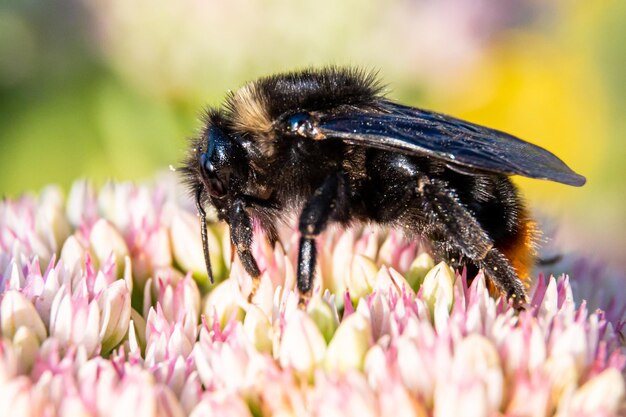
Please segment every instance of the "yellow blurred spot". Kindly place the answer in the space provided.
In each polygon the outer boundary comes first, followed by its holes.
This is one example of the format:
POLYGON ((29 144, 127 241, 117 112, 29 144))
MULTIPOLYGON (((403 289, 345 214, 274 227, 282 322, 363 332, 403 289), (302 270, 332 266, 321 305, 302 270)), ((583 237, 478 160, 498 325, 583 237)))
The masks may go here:
MULTIPOLYGON (((573 51, 568 52, 541 36, 520 32, 515 32, 504 37, 490 48, 480 63, 469 72, 464 85, 445 107, 456 115, 484 125, 503 130, 550 150, 576 171, 592 179, 607 150, 608 135, 606 109, 606 99, 592 63, 584 58, 585 54, 577 54, 573 51)), ((517 182, 524 188, 524 193, 529 199, 542 198, 554 198, 556 192, 559 199, 580 197, 577 189, 542 181, 521 179, 517 182)))

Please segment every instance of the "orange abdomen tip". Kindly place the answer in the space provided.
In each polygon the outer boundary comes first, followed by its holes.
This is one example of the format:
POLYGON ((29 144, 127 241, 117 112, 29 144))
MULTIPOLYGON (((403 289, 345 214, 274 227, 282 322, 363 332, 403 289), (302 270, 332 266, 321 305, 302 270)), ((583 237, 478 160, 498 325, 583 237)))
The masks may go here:
POLYGON ((530 218, 525 209, 520 216, 520 222, 519 231, 515 238, 500 246, 496 242, 496 247, 507 257, 516 271, 519 277, 527 288, 531 285, 531 281, 530 273, 534 265, 537 253, 537 248, 536 243, 540 235, 540 232, 535 221, 530 218))

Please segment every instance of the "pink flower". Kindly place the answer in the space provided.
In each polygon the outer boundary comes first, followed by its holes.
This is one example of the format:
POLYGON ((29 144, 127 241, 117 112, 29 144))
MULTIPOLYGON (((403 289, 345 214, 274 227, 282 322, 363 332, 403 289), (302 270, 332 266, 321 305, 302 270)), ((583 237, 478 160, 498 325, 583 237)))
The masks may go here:
POLYGON ((33 389, 33 384, 28 377, 23 376, 19 376, 5 383, 0 391, 0 415, 5 416, 33 416, 33 417, 45 415, 46 408, 44 399, 37 391, 33 389))
POLYGON ((339 376, 319 374, 319 378, 316 378, 316 383, 311 394, 310 403, 314 416, 330 416, 337 417, 341 416, 350 417, 373 417, 382 415, 378 403, 378 397, 376 392, 368 385, 366 380, 362 374, 355 372, 349 372, 344 375, 339 376))
POLYGON ((355 313, 344 319, 334 334, 326 352, 324 365, 327 370, 334 371, 344 372, 350 369, 354 369, 358 370, 362 369, 365 356, 372 343, 371 325, 368 319, 359 313, 355 313))
POLYGON ((285 368, 290 368, 299 374, 306 378, 312 377, 314 370, 323 363, 326 353, 326 343, 323 336, 313 320, 304 312, 297 310, 288 318, 283 330, 279 348, 277 353, 280 365, 285 368))
POLYGON ((50 319, 50 334, 64 345, 69 346, 83 346, 89 355, 95 354, 97 350, 101 353, 107 353, 121 342, 128 329, 130 318, 130 293, 124 281, 116 281, 94 294, 89 290, 85 282, 72 291, 69 286, 61 285, 52 304, 50 319))
POLYGON ((206 394, 203 399, 193 410, 190 417, 252 417, 252 414, 248 406, 242 398, 234 394, 221 395, 213 394, 206 394))
POLYGON ((0 202, 0 415, 18 412, 27 415, 157 415, 402 416, 497 415, 616 416, 626 406, 623 370, 626 364, 623 336, 624 312, 614 306, 625 305, 618 290, 612 298, 590 296, 597 303, 609 302, 609 311, 591 310, 576 295, 583 287, 588 294, 594 288, 578 276, 578 290, 573 290, 568 277, 538 277, 530 293, 529 309, 516 313, 504 300, 491 297, 482 272, 468 280, 443 263, 436 264, 417 242, 405 242, 398 233, 371 227, 343 231, 335 227, 319 238, 320 261, 312 297, 305 309, 299 308, 295 283, 297 234, 287 227, 274 248, 259 234, 251 247, 262 273, 258 283, 246 274, 237 256, 230 266, 229 238, 224 226, 212 227, 211 252, 222 269, 219 283, 209 287, 201 255, 197 218, 190 205, 172 189, 110 183, 98 192, 85 181, 75 184, 65 204, 56 189, 47 189, 39 200, 28 198, 0 202))
POLYGON ((20 328, 24 327, 32 331, 40 343, 44 341, 47 336, 45 327, 34 306, 18 291, 14 290, 6 291, 2 296, 0 304, 0 315, 1 327, 3 336, 11 338, 18 332, 20 328))

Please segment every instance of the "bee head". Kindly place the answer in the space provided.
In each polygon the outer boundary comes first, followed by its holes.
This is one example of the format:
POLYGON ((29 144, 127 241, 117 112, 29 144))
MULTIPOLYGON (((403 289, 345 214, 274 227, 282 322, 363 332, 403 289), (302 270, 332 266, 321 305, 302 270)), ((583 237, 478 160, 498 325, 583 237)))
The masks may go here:
POLYGON ((198 212, 201 218, 201 230, 206 264, 209 277, 213 280, 208 252, 205 205, 210 204, 217 210, 218 218, 228 222, 229 218, 228 212, 234 198, 242 192, 248 177, 248 160, 237 133, 233 132, 223 120, 219 112, 210 111, 207 116, 205 127, 202 134, 192 140, 191 149, 181 170, 188 185, 195 199, 198 212))
POLYGON ((199 157, 200 171, 205 188, 212 201, 228 199, 229 194, 240 189, 247 178, 247 166, 244 152, 236 141, 225 131, 219 127, 211 125, 206 129, 205 142, 199 157))
POLYGON ((205 125, 202 134, 192 140, 192 145, 182 170, 191 189, 200 205, 210 203, 217 209, 219 218, 227 221, 227 209, 235 196, 241 193, 246 183, 248 176, 248 159, 242 146, 239 134, 230 129, 218 112, 210 111, 205 120, 205 125))

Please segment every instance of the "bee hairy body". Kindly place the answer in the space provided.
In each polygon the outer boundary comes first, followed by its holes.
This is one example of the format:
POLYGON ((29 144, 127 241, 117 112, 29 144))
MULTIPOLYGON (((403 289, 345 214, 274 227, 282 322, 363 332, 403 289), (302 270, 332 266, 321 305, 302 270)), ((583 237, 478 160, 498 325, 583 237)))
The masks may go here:
MULTIPOLYGON (((470 175, 459 173, 436 161, 426 157, 418 157, 344 144, 340 141, 313 143, 310 149, 301 149, 276 158, 282 163, 267 167, 265 171, 272 174, 259 179, 262 184, 270 184, 275 193, 275 207, 257 207, 255 217, 272 220, 261 225, 267 230, 272 230, 274 219, 280 218, 286 211, 299 213, 315 191, 321 188, 325 179, 334 172, 342 172, 341 186, 345 188, 345 200, 336 201, 337 208, 328 220, 346 227, 359 223, 374 223, 402 230, 407 238, 427 237, 437 258, 445 260, 460 270, 467 266, 470 277, 478 271, 478 266, 457 249, 446 237, 448 231, 437 226, 443 224, 442 219, 437 219, 418 189, 420 178, 428 178, 446 185, 449 193, 474 216, 481 227, 491 239, 494 247, 503 252, 515 267, 519 277, 526 278, 532 265, 536 232, 516 187, 506 175, 470 175), (322 159, 318 155, 329 155, 322 159)), ((254 189, 258 186, 253 183, 249 189, 254 189)))
POLYGON ((328 68, 320 71, 305 71, 269 77, 246 85, 228 98, 224 110, 209 110, 202 135, 194 140, 184 170, 202 215, 206 204, 215 206, 219 218, 230 224, 232 242, 246 270, 254 277, 261 273, 250 251, 252 218, 256 218, 271 240, 277 240, 276 223, 288 212, 298 212, 300 237, 297 279, 299 292, 305 297, 311 292, 316 262, 315 238, 330 224, 376 223, 402 229, 408 237, 423 236, 430 242, 434 257, 446 260, 458 268, 468 267, 470 275, 483 268, 494 290, 511 298, 517 307, 525 302, 525 283, 533 258, 536 229, 509 175, 516 174, 553 180, 572 185, 582 185, 584 178, 575 173, 551 153, 507 134, 436 113, 399 105, 383 98, 373 76, 351 69, 328 68))

